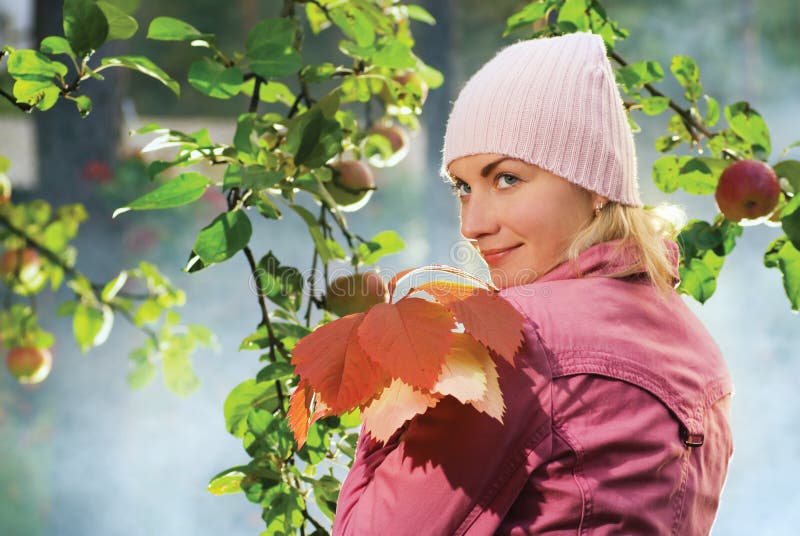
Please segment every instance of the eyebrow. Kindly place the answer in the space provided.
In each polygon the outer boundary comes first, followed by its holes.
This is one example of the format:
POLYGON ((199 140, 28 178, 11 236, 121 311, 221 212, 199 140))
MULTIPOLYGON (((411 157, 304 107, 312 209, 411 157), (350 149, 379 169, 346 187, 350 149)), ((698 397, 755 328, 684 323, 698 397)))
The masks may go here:
MULTIPOLYGON (((511 157, 502 157, 495 161, 489 163, 481 169, 481 176, 486 177, 497 165, 506 160, 523 161, 519 159, 511 157)), ((448 171, 448 176, 452 181, 459 180, 464 180, 457 176, 451 175, 448 171)))

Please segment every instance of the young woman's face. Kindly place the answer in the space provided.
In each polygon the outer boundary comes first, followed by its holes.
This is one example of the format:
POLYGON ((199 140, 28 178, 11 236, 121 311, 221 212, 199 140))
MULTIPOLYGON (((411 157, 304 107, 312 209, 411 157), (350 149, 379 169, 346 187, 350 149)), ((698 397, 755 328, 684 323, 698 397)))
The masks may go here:
POLYGON ((488 265, 493 285, 502 288, 528 283, 543 275, 558 264, 572 237, 592 220, 595 205, 608 199, 589 191, 539 167, 499 154, 476 154, 455 159, 448 167, 454 190, 460 201, 461 234, 474 245, 488 265))

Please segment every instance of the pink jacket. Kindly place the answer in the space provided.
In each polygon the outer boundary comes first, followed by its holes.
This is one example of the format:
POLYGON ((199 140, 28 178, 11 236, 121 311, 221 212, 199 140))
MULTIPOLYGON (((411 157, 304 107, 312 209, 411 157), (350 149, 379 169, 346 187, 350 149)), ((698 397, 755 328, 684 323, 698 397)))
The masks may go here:
MULTIPOLYGON (((589 247, 579 258, 585 277, 576 279, 565 262, 530 284, 503 289, 500 294, 526 316, 525 341, 516 358, 516 369, 502 359, 495 359, 506 406, 503 424, 448 395, 435 407, 407 422, 384 446, 362 431, 353 465, 339 495, 332 535, 380 536, 569 534, 708 535, 714 520, 733 448, 728 418, 732 381, 717 344, 676 292, 665 305, 656 301, 647 279, 635 276, 624 279, 597 277, 620 269, 625 261, 608 263, 611 241, 589 247)), ((673 256, 677 283, 678 245, 668 240, 673 256)))

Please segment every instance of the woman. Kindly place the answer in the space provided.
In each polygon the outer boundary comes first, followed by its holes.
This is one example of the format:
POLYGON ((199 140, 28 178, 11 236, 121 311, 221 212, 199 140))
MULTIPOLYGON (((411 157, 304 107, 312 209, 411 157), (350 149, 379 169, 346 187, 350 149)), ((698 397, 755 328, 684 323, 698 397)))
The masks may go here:
POLYGON ((362 431, 354 464, 340 492, 333 534, 365 535, 612 534, 673 535, 709 534, 714 519, 733 447, 728 420, 732 382, 718 346, 674 289, 679 280, 676 226, 642 207, 638 192, 634 143, 602 39, 590 33, 516 42, 499 52, 463 86, 448 120, 442 169, 460 200, 461 233, 485 259, 500 294, 525 315, 525 342, 516 357, 516 367, 496 359, 506 409, 502 423, 450 397, 408 422, 383 446, 362 431))

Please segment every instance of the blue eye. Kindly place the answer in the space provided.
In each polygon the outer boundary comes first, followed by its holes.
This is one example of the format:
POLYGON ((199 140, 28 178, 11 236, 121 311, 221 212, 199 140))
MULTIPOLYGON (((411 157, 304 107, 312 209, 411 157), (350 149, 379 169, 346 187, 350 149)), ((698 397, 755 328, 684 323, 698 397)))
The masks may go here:
POLYGON ((456 178, 450 185, 451 190, 452 194, 459 197, 465 193, 469 193, 470 186, 466 183, 456 178), (462 186, 466 188, 466 191, 461 190, 462 186))
POLYGON ((507 173, 502 173, 497 176, 498 180, 498 181, 503 178, 506 178, 510 180, 510 185, 512 185, 516 183, 519 179, 516 177, 507 173))

